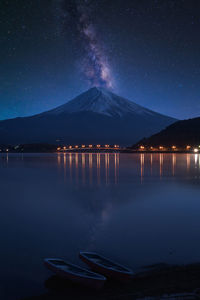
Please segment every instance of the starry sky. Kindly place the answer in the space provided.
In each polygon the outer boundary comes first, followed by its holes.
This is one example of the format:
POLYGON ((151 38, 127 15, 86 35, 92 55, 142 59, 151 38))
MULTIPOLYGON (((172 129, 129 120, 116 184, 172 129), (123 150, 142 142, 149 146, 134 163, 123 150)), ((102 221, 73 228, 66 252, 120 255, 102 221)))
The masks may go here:
POLYGON ((1 0, 0 5, 0 119, 32 115, 53 108, 66 102, 94 85, 103 86, 112 90, 116 93, 155 111, 181 119, 200 116, 200 40, 199 36, 200 28, 200 1, 195 0, 34 0, 1 0))

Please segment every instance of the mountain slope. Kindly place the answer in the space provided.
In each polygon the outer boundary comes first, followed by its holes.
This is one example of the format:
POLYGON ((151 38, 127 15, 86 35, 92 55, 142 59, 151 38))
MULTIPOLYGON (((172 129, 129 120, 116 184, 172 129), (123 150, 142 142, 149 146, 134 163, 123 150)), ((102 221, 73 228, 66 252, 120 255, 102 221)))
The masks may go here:
POLYGON ((108 144, 117 143, 123 145, 129 145, 133 142, 159 131, 175 121, 175 119, 165 116, 147 109, 132 102, 116 95, 102 88, 92 88, 67 103, 49 111, 30 117, 18 118, 2 121, 0 123, 0 137, 1 143, 19 144, 20 143, 55 143, 55 142, 68 144, 73 143, 110 143, 108 144))
POLYGON ((65 104, 58 107, 50 111, 46 112, 46 114, 51 114, 70 113, 90 111, 91 112, 98 113, 112 117, 122 117, 128 114, 149 115, 158 115, 158 114, 141 106, 136 104, 133 102, 119 96, 103 88, 98 88, 94 87, 80 95, 74 99, 65 104))
POLYGON ((190 145, 195 146, 200 145, 200 117, 197 118, 189 119, 188 120, 178 121, 169 126, 165 129, 158 133, 153 135, 147 139, 143 139, 138 143, 135 145, 137 146, 141 144, 148 146, 159 147, 157 146, 161 145, 165 147, 172 147, 170 146, 175 145, 178 147, 185 147, 186 145, 190 145))

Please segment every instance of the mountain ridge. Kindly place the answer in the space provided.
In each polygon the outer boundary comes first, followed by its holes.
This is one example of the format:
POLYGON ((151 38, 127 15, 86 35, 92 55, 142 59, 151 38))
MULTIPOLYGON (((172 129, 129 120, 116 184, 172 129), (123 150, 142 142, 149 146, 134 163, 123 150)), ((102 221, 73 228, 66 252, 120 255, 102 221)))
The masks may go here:
POLYGON ((66 103, 53 109, 47 111, 33 116, 11 119, 0 121, 0 141, 3 143, 15 144, 34 143, 64 143, 68 144, 75 143, 95 143, 99 144, 102 143, 126 145, 130 145, 144 137, 150 136, 176 121, 176 119, 149 110, 133 102, 104 89, 94 87, 83 93, 66 103))

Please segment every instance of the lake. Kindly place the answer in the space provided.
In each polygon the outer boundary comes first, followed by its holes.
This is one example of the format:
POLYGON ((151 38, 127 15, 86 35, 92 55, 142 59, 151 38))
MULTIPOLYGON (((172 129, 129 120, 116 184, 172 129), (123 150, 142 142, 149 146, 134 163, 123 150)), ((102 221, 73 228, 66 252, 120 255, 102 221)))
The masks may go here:
POLYGON ((0 154, 0 187, 1 195, 0 228, 1 245, 0 250, 1 258, 0 291, 1 299, 19 299, 27 296, 39 294, 45 291, 44 282, 51 274, 43 267, 43 257, 60 257, 75 263, 83 265, 79 260, 78 255, 80 250, 87 250, 96 251, 118 262, 134 269, 144 265, 161 262, 174 263, 186 263, 200 261, 200 154, 138 154, 100 153, 12 154, 0 154))

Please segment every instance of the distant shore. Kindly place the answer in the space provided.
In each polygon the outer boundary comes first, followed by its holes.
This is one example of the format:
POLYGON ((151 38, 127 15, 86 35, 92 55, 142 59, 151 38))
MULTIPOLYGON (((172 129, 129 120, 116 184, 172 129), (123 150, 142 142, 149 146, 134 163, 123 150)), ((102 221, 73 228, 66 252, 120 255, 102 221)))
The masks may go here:
POLYGON ((46 288, 49 289, 47 293, 42 295, 23 299, 24 300, 61 300, 72 299, 84 300, 86 299, 91 300, 95 299, 99 300, 114 299, 130 300, 128 299, 144 299, 144 297, 151 297, 147 299, 164 299, 162 295, 179 294, 179 299, 198 299, 200 294, 199 290, 200 284, 200 263, 185 265, 176 265, 160 264, 148 267, 130 283, 126 284, 121 284, 112 282, 108 282, 102 290, 97 292, 98 291, 91 290, 76 286, 54 276, 50 277, 45 283, 46 288), (187 294, 189 298, 186 298, 187 294))
MULTIPOLYGON (((36 151, 32 150, 26 151, 11 151, 13 150, 7 151, 0 151, 0 154, 17 154, 36 153, 46 153, 53 154, 74 153, 123 153, 134 154, 138 153, 143 154, 164 154, 168 153, 173 154, 193 154, 196 152, 192 151, 187 151, 183 150, 175 151, 169 150, 168 152, 167 150, 161 151, 157 150, 153 151, 147 150, 143 151, 139 150, 123 149, 125 148, 117 150, 75 150, 68 151, 70 150, 64 151, 44 151, 40 150, 36 151)), ((198 154, 198 152, 195 153, 198 154)))
POLYGON ((37 143, 35 144, 31 144, 9 145, 0 145, 0 153, 196 153, 200 152, 200 146, 196 146, 178 147, 177 146, 167 147, 161 146, 157 147, 135 146, 121 146, 116 144, 114 145, 99 145, 101 144, 95 145, 66 145, 68 146, 52 144, 44 143, 37 143))

